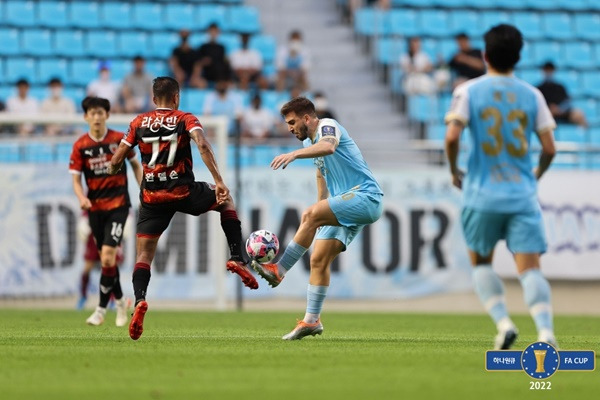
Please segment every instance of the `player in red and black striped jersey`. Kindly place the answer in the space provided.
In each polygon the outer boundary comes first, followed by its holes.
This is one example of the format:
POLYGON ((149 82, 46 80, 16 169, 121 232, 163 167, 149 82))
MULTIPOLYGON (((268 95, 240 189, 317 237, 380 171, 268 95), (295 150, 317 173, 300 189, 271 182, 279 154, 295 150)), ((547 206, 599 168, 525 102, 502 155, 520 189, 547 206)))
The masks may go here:
MULTIPOLYGON (((111 293, 117 301, 117 326, 124 326, 127 321, 127 308, 120 284, 118 267, 116 263, 117 249, 121 241, 125 223, 129 213, 130 203, 127 185, 127 174, 125 168, 113 175, 108 174, 108 167, 125 134, 107 128, 106 121, 109 117, 110 105, 108 100, 96 97, 87 97, 82 102, 84 117, 89 126, 89 132, 83 135, 74 143, 70 161, 69 170, 73 177, 73 188, 83 210, 87 210, 90 226, 99 252, 102 269, 100 281, 100 298, 98 306, 94 312, 86 321, 89 325, 99 325, 103 323, 111 293), (86 195, 81 180, 82 173, 85 179, 88 190, 86 195)), ((134 151, 130 150, 127 155, 137 180, 139 184, 142 177, 142 169, 134 151)))
POLYGON ((219 212, 221 216, 221 224, 229 245, 231 257, 226 266, 227 270, 240 276, 247 287, 257 290, 258 284, 242 257, 241 226, 233 201, 219 171, 211 146, 204 136, 202 126, 195 116, 179 110, 179 86, 176 80, 168 77, 158 77, 153 82, 153 99, 158 109, 140 115, 133 120, 125 137, 111 161, 108 173, 117 173, 132 146, 139 145, 144 173, 141 188, 139 217, 137 227, 137 255, 133 278, 136 306, 129 330, 132 339, 137 340, 142 334, 144 317, 148 306, 145 298, 150 276, 150 266, 154 257, 159 237, 166 228, 176 211, 198 216, 212 210, 219 212), (192 171, 191 140, 195 141, 204 163, 216 183, 196 182, 192 171))

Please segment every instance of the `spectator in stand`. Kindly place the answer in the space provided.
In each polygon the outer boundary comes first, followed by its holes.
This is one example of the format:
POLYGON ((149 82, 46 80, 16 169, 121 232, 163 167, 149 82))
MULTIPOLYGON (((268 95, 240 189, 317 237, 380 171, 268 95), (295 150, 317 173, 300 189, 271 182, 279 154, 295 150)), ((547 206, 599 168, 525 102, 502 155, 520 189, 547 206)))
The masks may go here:
POLYGON ((449 66, 455 75, 455 78, 453 82, 453 88, 467 80, 475 78, 485 74, 486 69, 481 50, 479 49, 472 48, 469 37, 464 33, 460 33, 455 37, 459 50, 449 62, 449 66))
POLYGON ((206 115, 224 115, 229 117, 228 133, 231 137, 239 132, 239 123, 243 108, 241 99, 236 93, 229 91, 230 81, 222 79, 215 84, 215 91, 208 94, 205 101, 203 113, 206 115))
POLYGON ((124 78, 122 92, 124 103, 125 112, 130 113, 142 113, 152 109, 152 81, 153 77, 145 71, 145 59, 141 56, 138 55, 133 59, 134 67, 133 71, 124 78))
MULTIPOLYGON (((63 91, 63 86, 62 81, 58 78, 53 78, 48 82, 49 97, 43 100, 41 107, 41 113, 59 115, 74 115, 76 112, 76 108, 72 99, 64 96, 63 91)), ((63 133, 70 133, 71 129, 67 126, 56 124, 47 124, 45 130, 46 135, 53 136, 63 133)))
POLYGON ((251 139, 250 143, 264 142, 272 133, 275 126, 275 118, 271 111, 262 106, 262 101, 259 94, 255 94, 251 101, 251 106, 247 109, 244 112, 241 119, 241 134, 243 138, 251 139))
POLYGON ((541 67, 545 77, 544 80, 538 87, 544 97, 553 116, 558 123, 571 123, 586 128, 589 126, 585 116, 581 110, 573 108, 569 96, 565 87, 554 79, 555 66, 552 62, 548 61, 541 67))
POLYGON ((308 89, 307 76, 310 67, 309 60, 310 56, 308 51, 303 42, 301 33, 295 30, 290 33, 287 46, 281 46, 277 52, 276 65, 278 77, 277 84, 277 90, 282 91, 298 85, 303 91, 308 89))
POLYGON ((118 113, 122 111, 122 107, 120 106, 119 97, 120 88, 118 82, 111 80, 110 65, 106 60, 99 63, 99 78, 89 83, 87 87, 87 96, 92 97, 97 97, 106 99, 110 102, 111 108, 111 113, 118 113))
MULTIPOLYGON (((21 79, 16 83, 17 95, 7 99, 6 111, 13 114, 30 115, 34 115, 39 113, 39 105, 38 100, 28 95, 30 87, 29 82, 25 79, 21 79)), ((34 132, 35 126, 30 123, 24 123, 15 127, 17 133, 23 136, 27 136, 34 132)))
POLYGON ((247 90, 251 83, 265 90, 267 86, 266 80, 262 77, 261 73, 263 65, 262 55, 256 50, 249 48, 249 43, 250 35, 246 33, 240 34, 241 40, 241 48, 233 52, 230 57, 230 63, 234 78, 238 83, 239 90, 247 90))
POLYGON ((179 83, 181 87, 200 87, 201 83, 198 77, 194 77, 194 69, 198 58, 197 56, 197 52, 190 46, 189 41, 190 32, 187 30, 182 30, 179 32, 180 40, 180 45, 173 50, 169 63, 171 71, 174 77, 179 83))
POLYGON ((329 105, 328 100, 323 92, 318 91, 314 93, 313 105, 314 103, 316 114, 319 119, 328 118, 335 119, 335 117, 331 110, 329 109, 329 105))
POLYGON ((422 94, 433 94, 436 90, 436 85, 430 74, 433 70, 433 65, 429 56, 421 50, 421 42, 419 37, 412 37, 408 39, 408 53, 402 55, 400 59, 400 65, 404 75, 403 85, 405 94, 409 95, 422 94))
POLYGON ((230 79, 230 65, 226 58, 226 50, 224 46, 218 42, 220 31, 219 27, 215 22, 208 26, 209 41, 199 46, 197 59, 194 70, 194 76, 200 76, 200 87, 215 87, 217 81, 230 79))

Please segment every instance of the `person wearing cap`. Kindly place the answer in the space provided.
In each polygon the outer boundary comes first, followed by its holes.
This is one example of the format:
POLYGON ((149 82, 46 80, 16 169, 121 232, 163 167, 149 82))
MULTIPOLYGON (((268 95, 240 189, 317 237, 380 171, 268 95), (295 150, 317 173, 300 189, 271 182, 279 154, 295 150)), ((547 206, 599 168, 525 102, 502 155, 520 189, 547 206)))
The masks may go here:
MULTIPOLYGON (((65 96, 63 92, 63 85, 61 80, 57 76, 49 81, 48 86, 49 96, 43 100, 41 107, 42 113, 58 115, 73 115, 77 112, 73 100, 65 96)), ((68 127, 63 125, 55 124, 48 124, 45 128, 46 135, 53 136, 62 133, 68 133, 68 127)))
POLYGON ((542 93, 554 118, 557 122, 570 123, 578 125, 587 128, 588 124, 585 116, 581 110, 573 108, 569 96, 565 87, 554 79, 555 65, 549 61, 542 65, 542 70, 544 74, 544 81, 537 87, 542 93))
POLYGON ((111 80, 110 63, 106 61, 99 62, 99 75, 97 79, 89 83, 87 87, 87 96, 92 97, 98 97, 106 99, 111 103, 111 113, 118 113, 122 111, 119 101, 119 90, 120 88, 118 82, 111 80))

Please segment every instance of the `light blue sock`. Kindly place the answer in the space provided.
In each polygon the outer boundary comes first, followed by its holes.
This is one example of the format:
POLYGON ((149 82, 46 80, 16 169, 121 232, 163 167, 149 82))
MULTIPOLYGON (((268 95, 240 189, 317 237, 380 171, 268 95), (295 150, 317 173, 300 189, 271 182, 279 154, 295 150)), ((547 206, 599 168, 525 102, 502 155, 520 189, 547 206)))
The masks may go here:
POLYGON ((553 331, 553 316, 551 302, 551 289, 549 283, 542 274, 540 270, 536 269, 529 269, 520 275, 520 280, 523 290, 525 302, 528 306, 532 317, 535 323, 538 332, 544 329, 553 331))
POLYGON ((327 292, 329 286, 317 286, 309 284, 307 290, 307 305, 305 317, 303 322, 311 323, 315 323, 319 318, 327 292))
POLYGON ((486 310, 493 320, 498 325, 501 320, 508 319, 508 314, 504 297, 504 288, 501 280, 497 274, 492 269, 491 265, 487 264, 488 265, 479 265, 474 268, 472 274, 475 291, 486 310))
POLYGON ((307 249, 292 240, 287 246, 283 255, 278 263, 280 271, 284 273, 290 270, 305 253, 306 253, 307 249))

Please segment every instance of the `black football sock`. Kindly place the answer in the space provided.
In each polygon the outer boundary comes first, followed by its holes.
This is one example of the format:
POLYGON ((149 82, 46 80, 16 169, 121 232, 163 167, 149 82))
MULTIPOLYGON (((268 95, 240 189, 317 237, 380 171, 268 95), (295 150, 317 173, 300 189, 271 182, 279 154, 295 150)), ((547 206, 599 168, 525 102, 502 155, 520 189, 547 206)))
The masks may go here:
POLYGON ((226 210, 220 213, 221 219, 221 226, 226 236, 230 251, 231 258, 238 261, 244 261, 241 249, 242 249, 241 241, 242 243, 241 223, 235 210, 226 210))
POLYGON ((103 267, 101 271, 100 284, 100 298, 99 307, 106 308, 110 299, 111 294, 114 286, 116 271, 116 267, 103 267))
POLYGON ((112 292, 116 300, 120 300, 123 296, 122 288, 120 282, 120 274, 118 266, 115 265, 116 272, 113 289, 112 292))
POLYGON ((146 296, 147 289, 151 275, 150 270, 150 266, 145 263, 136 263, 132 277, 135 299, 135 306, 140 302, 145 300, 146 296))

